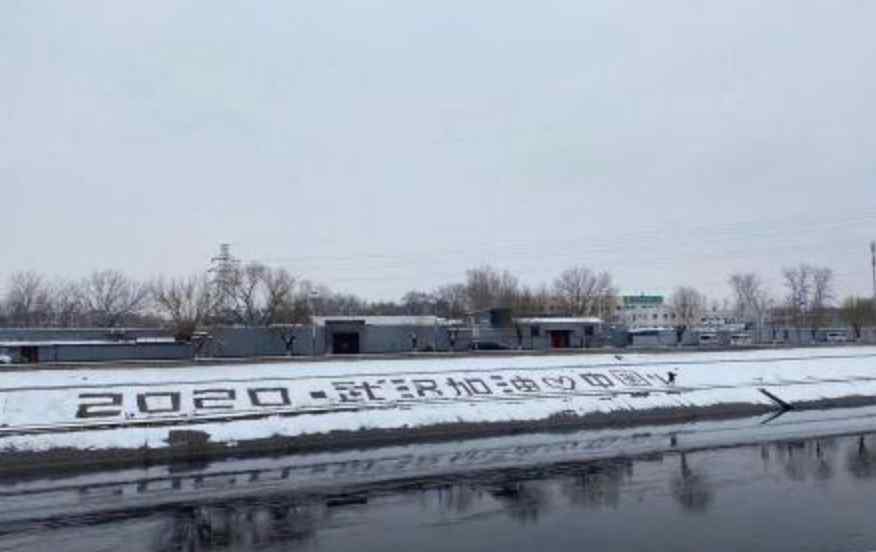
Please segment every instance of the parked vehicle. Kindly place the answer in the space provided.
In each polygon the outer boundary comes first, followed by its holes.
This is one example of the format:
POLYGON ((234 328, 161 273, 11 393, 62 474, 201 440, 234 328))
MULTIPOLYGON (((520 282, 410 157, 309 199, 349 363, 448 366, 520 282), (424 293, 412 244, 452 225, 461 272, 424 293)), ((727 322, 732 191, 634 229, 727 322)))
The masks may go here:
POLYGON ((849 341, 847 332, 843 331, 828 331, 826 334, 826 341, 829 343, 843 343, 849 341))
POLYGON ((700 345, 716 345, 720 343, 718 335, 715 333, 707 332, 709 333, 703 333, 699 334, 698 340, 700 345))
POLYGON ((9 355, 0 353, 0 364, 11 364, 12 362, 12 357, 9 355))
POLYGON ((740 333, 736 334, 732 334, 730 337, 730 344, 733 346, 744 346, 752 344, 752 338, 750 334, 744 333, 740 333))

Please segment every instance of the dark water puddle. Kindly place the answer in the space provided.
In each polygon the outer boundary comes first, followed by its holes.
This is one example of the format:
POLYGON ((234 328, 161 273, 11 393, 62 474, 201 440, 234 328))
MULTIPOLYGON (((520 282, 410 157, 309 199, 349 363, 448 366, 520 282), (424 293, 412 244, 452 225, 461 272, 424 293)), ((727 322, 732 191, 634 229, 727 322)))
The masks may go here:
POLYGON ((876 550, 876 433, 689 452, 671 452, 628 458, 501 469, 316 492, 273 492, 268 488, 255 495, 220 499, 205 493, 204 499, 152 509, 72 516, 0 526, 0 550, 123 550, 127 551, 310 550, 320 551, 431 550, 728 550, 876 550))

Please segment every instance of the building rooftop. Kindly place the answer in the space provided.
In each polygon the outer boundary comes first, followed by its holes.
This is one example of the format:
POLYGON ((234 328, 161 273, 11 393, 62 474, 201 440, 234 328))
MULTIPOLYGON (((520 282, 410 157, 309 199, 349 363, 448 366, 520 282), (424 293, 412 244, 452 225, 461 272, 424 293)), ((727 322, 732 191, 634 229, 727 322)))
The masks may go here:
POLYGON ((444 326, 458 323, 458 321, 451 320, 431 315, 411 316, 346 316, 317 316, 313 317, 314 323, 319 326, 323 326, 327 323, 349 322, 350 323, 362 323, 366 325, 379 326, 444 326))
POLYGON ((515 318, 514 321, 518 323, 529 324, 603 324, 603 320, 595 317, 538 317, 534 318, 515 318))
POLYGON ((117 340, 12 340, 0 341, 0 348, 35 347, 60 346, 98 346, 121 345, 139 345, 176 343, 175 338, 147 338, 145 339, 117 340))
POLYGON ((667 332, 674 331, 674 329, 670 327, 651 326, 649 327, 638 327, 629 329, 627 333, 634 334, 640 334, 656 332, 667 332))
POLYGON ((659 306, 664 304, 664 297, 661 295, 646 295, 642 294, 640 295, 626 295, 622 296, 622 301, 624 306, 629 306, 634 305, 639 306, 643 305, 654 306, 659 306))

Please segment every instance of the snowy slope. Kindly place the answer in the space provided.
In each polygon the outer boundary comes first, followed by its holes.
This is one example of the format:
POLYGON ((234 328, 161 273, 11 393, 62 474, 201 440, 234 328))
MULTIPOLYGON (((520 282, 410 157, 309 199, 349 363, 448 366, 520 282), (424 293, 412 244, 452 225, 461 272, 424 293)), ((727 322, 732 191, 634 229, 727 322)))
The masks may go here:
POLYGON ((674 354, 625 354, 620 360, 611 355, 501 357, 272 363, 172 368, 12 372, 0 374, 0 451, 43 451, 61 447, 84 449, 167 447, 169 431, 189 428, 208 433, 212 442, 229 443, 278 436, 289 437, 347 431, 425 427, 440 424, 547 420, 555 416, 581 416, 737 404, 777 407, 760 389, 765 389, 789 403, 863 395, 876 397, 876 348, 850 347, 845 348, 674 354), (679 374, 675 386, 666 381, 669 370, 679 374))

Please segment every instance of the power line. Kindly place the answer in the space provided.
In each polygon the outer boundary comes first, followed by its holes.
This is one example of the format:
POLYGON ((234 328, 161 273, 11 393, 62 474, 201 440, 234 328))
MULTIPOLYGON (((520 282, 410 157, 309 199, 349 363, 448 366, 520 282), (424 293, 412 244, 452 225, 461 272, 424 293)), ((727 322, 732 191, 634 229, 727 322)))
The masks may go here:
MULTIPOLYGON (((758 240, 782 238, 781 245, 793 245, 797 243, 812 243, 806 234, 819 234, 851 227, 867 227, 876 221, 876 213, 856 217, 844 216, 840 218, 817 221, 809 221, 801 227, 786 228, 776 227, 774 222, 766 222, 773 227, 757 228, 747 223, 736 223, 732 226, 722 225, 712 227, 702 226, 689 230, 674 228, 651 232, 638 232, 600 240, 589 236, 578 240, 573 239, 553 240, 543 246, 539 245, 538 240, 494 242, 466 242, 465 247, 429 249, 428 254, 446 259, 452 256, 463 257, 470 256, 485 257, 483 249, 488 249, 493 255, 509 259, 532 256, 534 252, 541 257, 551 250, 558 250, 571 257, 569 250, 574 248, 574 256, 580 258, 593 255, 614 254, 626 255, 633 248, 656 249, 662 246, 676 249, 693 246, 699 248, 706 244, 713 246, 758 240)), ((384 262, 378 266, 387 267, 397 264, 405 264, 405 260, 423 258, 423 250, 414 252, 396 253, 370 253, 339 255, 309 255, 289 257, 262 257, 257 260, 271 264, 293 265, 324 264, 330 263, 342 265, 359 264, 372 260, 384 262)))

